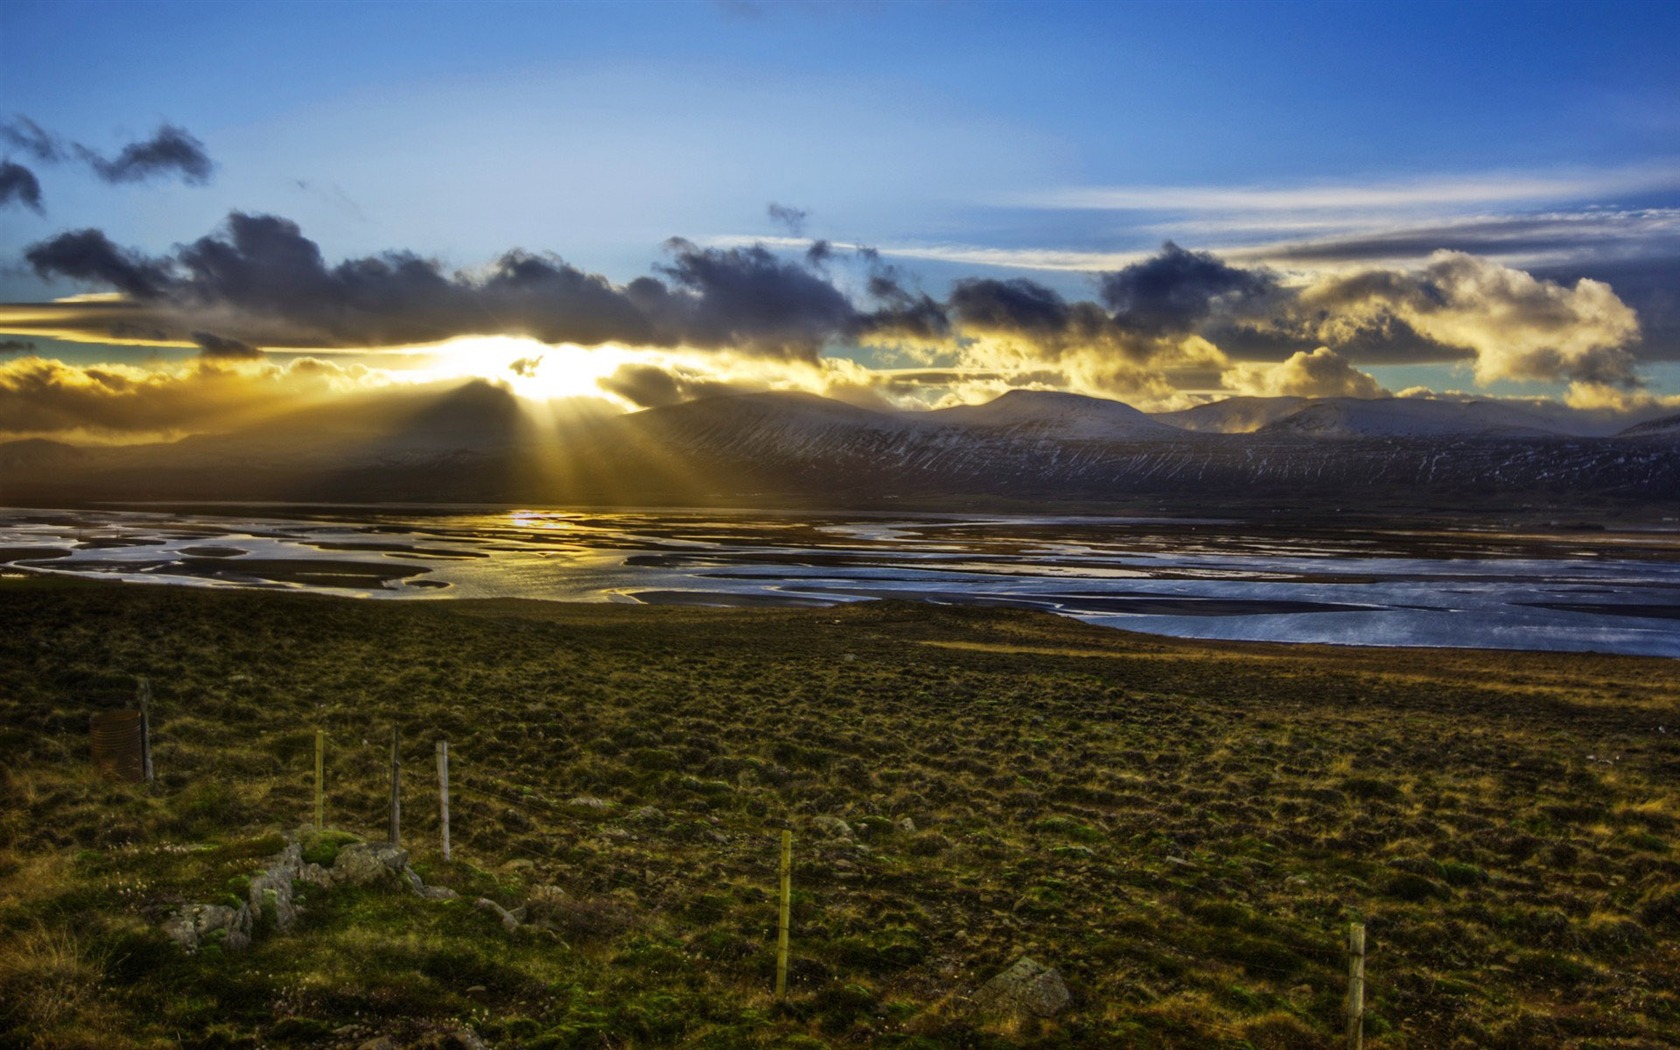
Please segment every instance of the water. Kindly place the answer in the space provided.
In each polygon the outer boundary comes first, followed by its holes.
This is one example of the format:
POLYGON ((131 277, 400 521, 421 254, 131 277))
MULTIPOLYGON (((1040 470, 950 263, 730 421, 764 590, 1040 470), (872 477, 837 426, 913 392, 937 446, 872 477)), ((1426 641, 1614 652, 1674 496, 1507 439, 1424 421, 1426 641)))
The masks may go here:
POLYGON ((1680 656, 1680 533, 1517 532, 1396 526, 1380 528, 1297 527, 1211 519, 697 512, 565 512, 429 513, 363 508, 254 516, 219 507, 217 512, 0 510, 0 572, 50 572, 207 587, 264 587, 394 599, 502 598, 719 605, 819 605, 887 597, 1039 608, 1099 624, 1181 637, 1398 646, 1478 647, 1680 656))

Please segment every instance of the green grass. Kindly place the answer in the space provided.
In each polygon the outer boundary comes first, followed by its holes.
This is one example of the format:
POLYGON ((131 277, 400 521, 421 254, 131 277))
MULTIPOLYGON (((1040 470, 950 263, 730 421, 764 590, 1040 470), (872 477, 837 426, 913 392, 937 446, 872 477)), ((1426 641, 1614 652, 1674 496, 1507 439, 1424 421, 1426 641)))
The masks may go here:
MULTIPOLYGON (((1680 748, 1673 661, 1581 655, 1432 652, 1212 644, 1130 636, 1036 614, 891 603, 801 611, 733 611, 494 602, 382 603, 279 594, 0 580, 0 1041, 45 1046, 354 1046, 378 1033, 415 1043, 458 1025, 516 1047, 1327 1046, 1339 1030, 1346 923, 1366 923, 1370 1047, 1656 1047, 1680 1040, 1680 748), (394 890, 304 890, 304 920, 288 935, 261 934, 249 952, 184 957, 157 930, 179 903, 231 901, 288 830, 311 819, 315 728, 328 733, 328 823, 346 834, 383 838, 391 726, 404 740, 405 838, 426 881, 456 887, 467 899, 437 905, 394 890), (153 679, 158 781, 151 789, 100 782, 88 768, 88 712, 131 696, 136 673, 153 679), (1046 1023, 973 1018, 957 998, 1024 953, 1061 969, 1075 1001, 1046 1023), (792 994, 773 999, 777 835, 795 829, 792 994), (451 748, 454 861, 437 856, 433 741, 451 748), (471 897, 516 905, 549 884, 531 925, 511 935, 471 897)), ((305 843, 321 861, 347 839, 336 834, 305 843)))

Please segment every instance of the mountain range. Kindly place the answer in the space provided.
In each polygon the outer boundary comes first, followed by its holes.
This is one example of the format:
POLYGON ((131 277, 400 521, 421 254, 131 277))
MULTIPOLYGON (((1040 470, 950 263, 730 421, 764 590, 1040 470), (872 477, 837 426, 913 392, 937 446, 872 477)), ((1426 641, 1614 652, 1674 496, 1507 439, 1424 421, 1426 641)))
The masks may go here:
POLYGON ((110 501, 251 501, 803 506, 1165 504, 1181 507, 1353 505, 1433 509, 1500 506, 1588 507, 1607 503, 1673 507, 1680 489, 1680 416, 1651 420, 1608 435, 1563 433, 1552 418, 1510 403, 1397 399, 1238 398, 1153 416, 1117 401, 1056 392, 1012 391, 989 403, 925 411, 882 411, 799 393, 736 394, 615 416, 571 401, 533 408, 497 386, 477 381, 451 390, 385 394, 165 444, 81 447, 37 439, 0 444, 0 503, 41 505, 110 501))

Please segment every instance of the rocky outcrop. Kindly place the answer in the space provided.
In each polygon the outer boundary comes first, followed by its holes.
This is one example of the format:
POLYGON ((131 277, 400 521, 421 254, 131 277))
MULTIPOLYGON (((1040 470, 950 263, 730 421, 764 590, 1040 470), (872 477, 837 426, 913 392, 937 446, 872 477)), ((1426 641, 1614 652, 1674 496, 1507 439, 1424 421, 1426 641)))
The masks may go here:
POLYGON ((289 836, 286 846, 268 861, 266 868, 251 876, 245 901, 237 906, 193 903, 182 906, 164 922, 164 932, 190 954, 212 944, 234 952, 248 946, 256 929, 269 926, 281 932, 291 929, 303 912, 294 888, 301 882, 323 888, 338 886, 404 885, 421 898, 436 901, 453 899, 458 895, 447 887, 428 886, 408 864, 409 852, 388 843, 351 843, 339 849, 330 868, 303 860, 301 839, 314 831, 306 826, 289 836))
POLYGON ((201 949, 214 946, 230 951, 241 950, 249 945, 252 931, 252 913, 248 905, 242 904, 237 908, 222 905, 188 904, 179 909, 166 920, 163 927, 165 933, 189 954, 197 954, 201 949))

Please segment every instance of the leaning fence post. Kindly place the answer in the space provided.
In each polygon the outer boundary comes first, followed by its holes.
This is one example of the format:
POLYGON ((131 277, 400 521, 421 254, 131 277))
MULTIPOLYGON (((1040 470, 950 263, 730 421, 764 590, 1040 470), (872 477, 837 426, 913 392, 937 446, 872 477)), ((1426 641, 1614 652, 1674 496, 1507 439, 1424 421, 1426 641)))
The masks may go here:
POLYGON ((1346 1050, 1362 1050, 1362 1020, 1364 997, 1365 927, 1359 923, 1350 924, 1348 943, 1349 960, 1346 1014, 1346 1050))
POLYGON ((400 779, 399 730, 393 725, 391 737, 390 771, 389 840, 392 846, 400 846, 400 779))
POLYGON ((317 728, 315 735, 314 824, 317 831, 324 830, 324 729, 317 728))
POLYGON ((791 876, 791 849, 792 835, 791 830, 784 829, 781 834, 780 885, 780 913, 779 917, 776 980, 775 996, 780 997, 785 996, 787 976, 790 918, 791 876))
POLYGON ((144 782, 151 784, 154 780, 154 770, 150 742, 149 709, 151 698, 151 690, 149 678, 145 676, 137 676, 137 693, 140 716, 142 762, 144 782))
POLYGON ((442 855, 445 861, 450 860, 451 852, 450 846, 448 745, 447 741, 438 741, 437 746, 437 762, 440 797, 440 816, 442 855))

